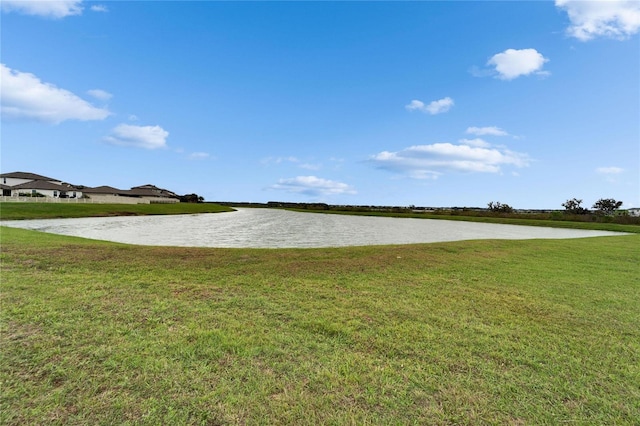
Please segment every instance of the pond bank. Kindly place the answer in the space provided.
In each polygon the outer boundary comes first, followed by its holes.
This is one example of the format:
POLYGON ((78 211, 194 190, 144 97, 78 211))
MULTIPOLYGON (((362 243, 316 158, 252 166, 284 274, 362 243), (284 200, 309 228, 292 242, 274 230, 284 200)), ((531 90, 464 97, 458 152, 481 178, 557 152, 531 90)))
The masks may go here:
POLYGON ((59 234, 133 244, 164 246, 260 248, 308 248, 425 243, 486 239, 559 239, 619 235, 623 234, 606 231, 566 229, 455 221, 363 216, 309 214, 277 209, 238 208, 236 212, 170 216, 119 217, 39 220, 27 221, 3 221, 2 225, 59 234))

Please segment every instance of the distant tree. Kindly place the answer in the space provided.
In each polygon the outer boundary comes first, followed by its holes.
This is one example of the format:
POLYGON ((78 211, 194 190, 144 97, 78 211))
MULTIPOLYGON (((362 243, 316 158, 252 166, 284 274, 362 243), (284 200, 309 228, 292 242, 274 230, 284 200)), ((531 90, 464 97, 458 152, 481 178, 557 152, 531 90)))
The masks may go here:
POLYGON ((494 202, 492 201, 488 203, 488 207, 490 211, 495 212, 505 213, 509 213, 513 212, 513 208, 507 204, 503 204, 499 202, 494 202))
POLYGON ((180 202, 187 203, 202 203, 205 199, 201 196, 196 195, 198 194, 192 193, 194 194, 189 194, 183 195, 179 197, 180 202))
POLYGON ((562 206, 565 207, 565 213, 572 214, 586 214, 590 211, 582 207, 581 208, 582 199, 578 199, 574 198, 569 200, 562 204, 562 206))
POLYGON ((596 209, 598 213, 606 215, 611 215, 618 209, 622 206, 623 202, 621 201, 617 201, 614 199, 599 199, 593 206, 592 208, 596 209))

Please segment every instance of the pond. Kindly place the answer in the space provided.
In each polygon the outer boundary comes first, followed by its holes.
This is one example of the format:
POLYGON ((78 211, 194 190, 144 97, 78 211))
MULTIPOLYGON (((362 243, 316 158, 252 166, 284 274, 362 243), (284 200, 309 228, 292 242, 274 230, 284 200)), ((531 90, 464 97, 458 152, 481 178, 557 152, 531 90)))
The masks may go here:
POLYGON ((484 239, 557 239, 591 237, 622 234, 608 231, 580 230, 440 220, 357 216, 293 212, 284 210, 239 208, 233 212, 207 214, 92 218, 3 221, 0 225, 41 231, 51 233, 133 244, 149 245, 203 247, 269 248, 298 248, 404 244, 484 239))

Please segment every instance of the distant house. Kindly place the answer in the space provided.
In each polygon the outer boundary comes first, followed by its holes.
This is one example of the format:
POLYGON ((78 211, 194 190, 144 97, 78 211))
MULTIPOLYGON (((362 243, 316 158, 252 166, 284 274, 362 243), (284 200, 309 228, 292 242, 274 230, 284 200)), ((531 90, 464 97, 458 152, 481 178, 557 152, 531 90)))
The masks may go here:
POLYGON ((56 179, 28 172, 13 172, 0 174, 0 187, 3 196, 18 199, 22 197, 38 197, 53 201, 59 199, 76 199, 85 198, 97 203, 147 204, 152 203, 179 203, 179 196, 171 191, 150 184, 134 187, 128 190, 119 189, 109 186, 89 187, 77 185, 72 185, 56 179))
POLYGON ((0 174, 1 183, 12 187, 20 184, 27 183, 33 181, 45 181, 53 183, 62 184, 62 181, 55 179, 32 173, 24 172, 14 172, 8 173, 0 174))
POLYGON ((636 217, 640 217, 640 208, 628 208, 627 211, 628 215, 636 217))
POLYGON ((155 185, 148 184, 140 186, 134 187, 129 191, 129 193, 155 203, 174 203, 179 202, 179 196, 173 192, 166 189, 156 187, 155 185))
POLYGON ((124 190, 108 186, 102 186, 93 188, 89 187, 83 187, 82 190, 84 195, 97 202, 106 203, 146 204, 155 203, 175 203, 179 202, 179 197, 172 192, 164 189, 158 188, 152 185, 146 185, 143 187, 135 187, 129 190, 124 190), (145 188, 148 186, 153 188, 145 188))
POLYGON ((131 196, 127 195, 128 190, 123 190, 108 186, 100 186, 98 187, 82 187, 82 189, 84 196, 90 198, 92 201, 100 203, 134 204, 138 204, 138 200, 131 196))
POLYGON ((82 193, 79 189, 72 185, 64 183, 58 184, 47 181, 36 180, 34 181, 23 183, 12 187, 12 194, 17 191, 18 195, 23 194, 28 194, 32 196, 39 194, 49 197, 56 198, 72 198, 81 197, 82 193))
POLYGON ((15 197, 24 196, 42 196, 54 198, 80 198, 83 194, 77 187, 59 180, 27 172, 14 172, 0 175, 0 182, 2 182, 2 195, 15 197))

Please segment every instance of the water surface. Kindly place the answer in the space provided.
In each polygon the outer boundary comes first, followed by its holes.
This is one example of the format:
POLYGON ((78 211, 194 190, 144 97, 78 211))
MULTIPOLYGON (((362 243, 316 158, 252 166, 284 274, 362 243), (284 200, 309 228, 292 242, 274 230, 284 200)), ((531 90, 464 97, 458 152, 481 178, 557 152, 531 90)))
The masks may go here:
POLYGON ((238 208, 235 212, 187 215, 148 216, 4 221, 2 225, 65 235, 133 244, 150 245, 206 247, 291 248, 353 246, 421 243, 481 239, 556 239, 589 237, 622 234, 608 231, 582 230, 439 220, 357 216, 292 212, 283 210, 238 208))

